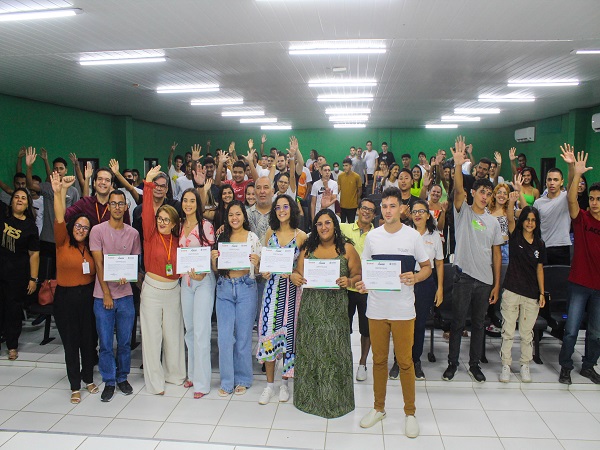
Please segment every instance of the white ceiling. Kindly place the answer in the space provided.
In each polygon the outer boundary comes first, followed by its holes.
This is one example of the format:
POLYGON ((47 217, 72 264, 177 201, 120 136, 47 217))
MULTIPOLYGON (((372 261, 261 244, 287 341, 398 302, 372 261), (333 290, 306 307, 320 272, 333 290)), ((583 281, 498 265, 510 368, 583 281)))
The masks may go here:
POLYGON ((571 51, 578 48, 600 48, 600 1, 594 0, 285 0, 17 0, 0 1, 0 11, 16 8, 62 7, 71 4, 85 13, 67 18, 21 22, 0 22, 0 93, 172 125, 205 130, 256 129, 258 125, 240 125, 238 119, 221 117, 222 106, 194 107, 188 103, 192 98, 242 96, 246 107, 258 107, 299 129, 332 127, 324 113, 326 107, 367 105, 317 103, 316 94, 335 93, 339 90, 308 88, 308 79, 334 77, 331 67, 346 66, 345 78, 375 78, 380 83, 374 88, 345 88, 345 92, 369 92, 375 95, 369 127, 418 127, 452 113, 456 106, 500 106, 502 114, 484 118, 478 127, 499 127, 560 114, 572 109, 600 104, 600 55, 572 55, 571 51), (386 55, 290 56, 287 51, 291 41, 354 39, 384 39, 388 49, 386 55), (80 66, 77 61, 83 52, 165 49, 167 63, 108 66, 80 66), (505 82, 517 78, 578 78, 582 83, 578 87, 509 89, 505 82), (156 94, 155 88, 164 85, 182 85, 194 83, 219 83, 222 92, 214 94, 156 94), (537 102, 518 104, 477 104, 478 94, 507 94, 517 92, 536 95, 537 102))

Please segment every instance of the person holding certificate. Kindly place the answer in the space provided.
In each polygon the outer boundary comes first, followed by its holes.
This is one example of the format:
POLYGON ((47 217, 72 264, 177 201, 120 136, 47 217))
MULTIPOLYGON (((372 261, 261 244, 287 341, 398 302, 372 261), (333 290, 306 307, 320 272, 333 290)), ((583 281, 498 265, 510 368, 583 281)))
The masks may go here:
POLYGON ((353 378, 353 367, 350 338, 350 329, 348 317, 348 301, 346 288, 354 286, 361 278, 361 264, 359 256, 350 241, 345 238, 340 229, 338 220, 333 211, 326 208, 316 214, 311 233, 302 246, 296 269, 292 275, 292 282, 298 287, 307 283, 305 276, 305 265, 308 261, 321 260, 328 261, 337 260, 340 269, 335 280, 318 280, 320 285, 333 283, 339 289, 304 289, 298 315, 297 324, 294 405, 301 411, 327 418, 337 418, 355 409, 353 378))
POLYGON ((144 264, 146 271, 141 293, 140 316, 142 339, 143 368, 146 390, 153 394, 164 395, 165 382, 179 385, 183 384, 186 376, 185 365, 184 330, 180 294, 179 276, 176 269, 177 250, 179 241, 180 219, 175 208, 168 205, 162 205, 155 211, 153 207, 152 193, 155 187, 154 179, 160 172, 160 164, 148 171, 144 184, 143 206, 142 213, 144 264))
MULTIPOLYGON (((210 392, 211 371, 211 320, 214 302, 215 280, 213 271, 199 273, 195 270, 191 270, 182 277, 181 290, 181 301, 185 330, 185 341, 188 351, 188 360, 187 379, 183 386, 187 388, 194 386, 194 398, 199 399, 210 392)), ((182 209, 185 215, 181 229, 179 240, 179 248, 202 247, 211 247, 215 241, 213 225, 202 217, 203 205, 198 192, 194 188, 185 190, 182 196, 182 209)))
POLYGON ((252 359, 252 329, 255 322, 257 303, 257 289, 255 276, 259 266, 261 247, 260 239, 251 231, 245 206, 239 200, 233 200, 227 207, 223 232, 218 239, 219 247, 225 243, 228 251, 212 250, 211 257, 213 270, 219 273, 216 290, 216 307, 218 326, 219 365, 221 381, 219 395, 225 397, 235 391, 235 395, 243 395, 253 382, 252 359), (246 252, 243 256, 240 252, 246 252))
MULTIPOLYGON (((285 402, 289 400, 288 378, 294 377, 295 347, 295 338, 298 308, 300 304, 301 289, 295 286, 290 279, 290 273, 262 273, 262 277, 267 281, 263 296, 258 329, 259 343, 257 354, 257 359, 266 365, 267 385, 260 397, 259 404, 268 404, 270 399, 274 394, 274 375, 276 359, 282 358, 283 362, 282 383, 279 394, 279 402, 285 402)), ((298 229, 300 213, 296 202, 289 195, 280 195, 273 204, 269 218, 270 228, 265 236, 266 247, 282 249, 293 249, 294 265, 300 253, 299 249, 306 239, 306 234, 298 229)))

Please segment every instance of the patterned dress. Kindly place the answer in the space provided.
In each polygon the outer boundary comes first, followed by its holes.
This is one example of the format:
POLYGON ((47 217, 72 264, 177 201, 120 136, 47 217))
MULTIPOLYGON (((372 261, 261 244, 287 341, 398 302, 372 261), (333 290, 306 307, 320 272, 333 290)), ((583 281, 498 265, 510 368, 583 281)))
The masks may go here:
MULTIPOLYGON (((353 367, 348 316, 348 302, 346 289, 304 289, 302 296, 302 301, 298 316, 298 329, 296 343, 297 356, 294 389, 294 405, 301 411, 327 418, 334 418, 342 416, 354 410, 353 367)), ((349 276, 348 261, 344 256, 339 256, 341 276, 349 276)), ((311 259, 316 259, 312 253, 307 256, 311 259)))
MULTIPOLYGON (((259 322, 259 344, 256 358, 261 362, 272 361, 283 356, 283 377, 294 377, 296 323, 300 301, 301 289, 292 284, 289 278, 284 278, 279 274, 272 274, 265 284, 259 322)), ((300 254, 297 244, 297 233, 289 243, 282 247, 279 242, 276 234, 274 231, 266 246, 273 248, 294 248, 294 267, 300 254)))

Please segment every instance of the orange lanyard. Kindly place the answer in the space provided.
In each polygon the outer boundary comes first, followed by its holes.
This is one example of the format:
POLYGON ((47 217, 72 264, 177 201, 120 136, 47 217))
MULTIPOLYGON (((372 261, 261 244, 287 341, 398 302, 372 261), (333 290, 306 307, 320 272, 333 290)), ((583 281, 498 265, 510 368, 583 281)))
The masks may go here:
POLYGON ((159 233, 159 235, 163 243, 164 248, 167 253, 167 263, 170 264, 171 262, 170 257, 171 251, 171 247, 173 235, 171 233, 170 238, 169 246, 167 249, 167 246, 162 234, 159 233))
POLYGON ((95 204, 97 214, 98 224, 100 224, 108 209, 108 203, 105 207, 104 211, 102 215, 102 217, 100 217, 98 205, 98 203, 95 204))

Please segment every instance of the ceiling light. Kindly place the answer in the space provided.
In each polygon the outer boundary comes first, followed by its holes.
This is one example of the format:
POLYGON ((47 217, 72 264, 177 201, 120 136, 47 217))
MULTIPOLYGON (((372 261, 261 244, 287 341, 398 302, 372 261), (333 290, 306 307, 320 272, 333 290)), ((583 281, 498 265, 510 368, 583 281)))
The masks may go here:
POLYGON ((224 111, 221 113, 222 117, 231 117, 252 116, 264 116, 265 114, 264 110, 247 110, 245 111, 224 111))
POLYGON ((163 57, 154 57, 132 58, 106 59, 88 60, 80 60, 79 64, 83 66, 94 65, 105 65, 128 64, 147 63, 162 62, 166 61, 166 57, 162 56, 163 57))
POLYGON ((365 101, 373 101, 373 94, 327 94, 325 95, 319 95, 317 99, 320 102, 351 102, 356 101, 354 102, 365 101))
POLYGON ((43 19, 63 17, 67 17, 82 14, 83 10, 79 8, 61 8, 57 9, 31 10, 0 13, 0 21, 13 21, 28 20, 43 19))
POLYGON ((479 96, 478 101, 481 102, 493 103, 494 102, 531 102, 535 101, 535 97, 517 96, 499 96, 485 95, 483 96, 479 96))
POLYGON ((481 121, 481 117, 458 116, 460 115, 448 115, 446 116, 442 116, 441 119, 444 122, 451 122, 455 121, 462 122, 477 122, 481 121))
POLYGON ((600 49, 580 49, 582 50, 578 50, 574 53, 579 54, 600 54, 600 49))
POLYGON ((233 98, 229 99, 212 99, 192 100, 191 103, 192 106, 201 106, 224 105, 228 105, 243 104, 243 98, 233 98))
POLYGON ((274 117, 264 117, 262 118, 244 118, 240 119, 240 123, 244 124, 244 123, 248 124, 249 123, 276 123, 278 118, 274 117))
POLYGON ((334 123, 334 128, 366 128, 366 124, 362 123, 336 123, 335 125, 334 123))
POLYGON ((373 79, 321 79, 323 80, 316 79, 308 82, 309 87, 317 88, 322 87, 373 87, 377 85, 377 81, 373 79))
POLYGON ((455 114, 483 114, 481 115, 488 114, 498 114, 500 113, 500 109, 496 108, 455 108, 454 111, 455 114))
POLYGON ((293 126, 289 125, 263 125, 262 127, 261 125, 261 130, 291 130, 293 126))
POLYGON ((453 129, 458 128, 459 125, 457 124, 427 124, 426 123, 425 128, 430 129, 453 129))
POLYGON ((160 87, 156 89, 156 93, 191 93, 212 92, 216 92, 220 90, 219 85, 214 84, 210 85, 194 85, 190 86, 170 87, 160 87))
POLYGON ((359 39, 355 40, 342 40, 320 41, 308 41, 291 43, 289 50, 289 55, 303 55, 326 54, 381 54, 386 53, 386 46, 384 40, 378 40, 359 39))
POLYGON ((352 113, 361 114, 368 114, 372 111, 371 110, 370 108, 327 108, 325 112, 325 113, 329 115, 344 114, 354 114, 352 113))
POLYGON ((357 122, 364 121, 368 121, 369 117, 368 115, 333 115, 329 117, 329 121, 334 122, 340 122, 359 121, 357 122))
POLYGON ((556 87, 571 86, 575 86, 579 85, 579 80, 575 79, 559 79, 555 80, 508 80, 508 87, 556 87))

